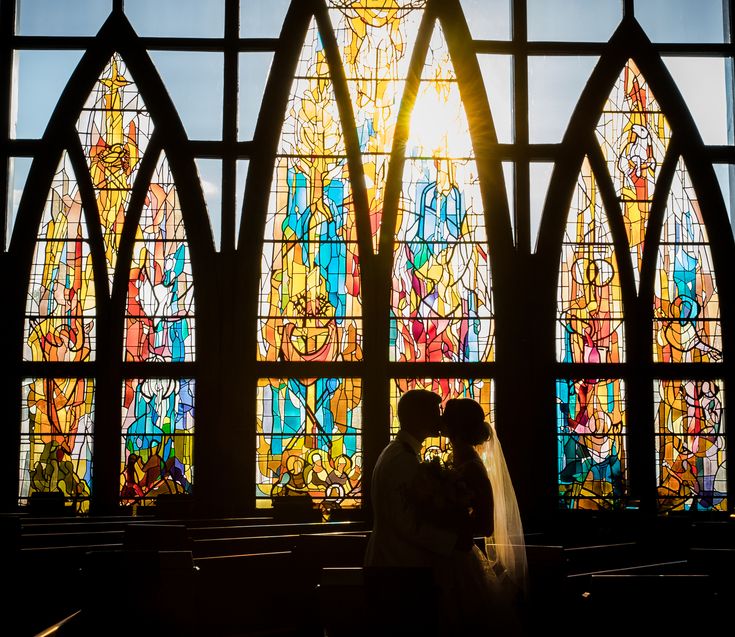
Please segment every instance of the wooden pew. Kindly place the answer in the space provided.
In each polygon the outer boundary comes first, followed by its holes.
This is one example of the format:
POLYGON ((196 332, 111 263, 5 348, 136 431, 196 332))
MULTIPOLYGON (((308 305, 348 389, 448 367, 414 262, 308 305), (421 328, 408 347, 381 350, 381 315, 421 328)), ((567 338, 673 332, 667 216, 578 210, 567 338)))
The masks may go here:
POLYGON ((127 550, 167 550, 171 551, 192 549, 192 540, 185 524, 158 524, 128 524, 124 530, 123 539, 123 548, 127 550))
POLYGON ((706 548, 735 549, 735 518, 727 518, 720 520, 705 520, 693 522, 691 526, 690 542, 689 547, 706 548))
POLYGON ((297 634, 306 637, 323 637, 315 607, 310 606, 305 593, 308 585, 294 566, 293 551, 275 552, 198 558, 195 563, 199 569, 191 599, 196 608, 193 626, 195 636, 246 635, 276 637, 292 637, 297 634))
POLYGON ((580 612, 579 625, 594 626, 595 635, 602 637, 619 637, 623 631, 628 631, 634 626, 634 634, 656 634, 672 621, 677 622, 686 621, 683 612, 695 623, 705 622, 708 632, 712 627, 712 610, 716 608, 716 598, 712 580, 707 574, 640 574, 595 574, 591 575, 589 591, 579 606, 580 612), (702 609, 703 614, 699 617, 696 609, 702 609), (672 611, 677 613, 672 617, 672 611))
POLYGON ((725 607, 732 608, 735 603, 735 549, 728 548, 693 547, 688 550, 688 561, 691 572, 707 574, 711 577, 721 603, 725 607))
POLYGON ((63 518, 39 519, 16 516, 20 525, 22 534, 49 535, 82 532, 92 533, 106 531, 123 531, 128 524, 183 524, 190 528, 225 527, 232 526, 243 527, 256 524, 261 525, 273 523, 273 518, 269 516, 253 516, 204 519, 168 518, 120 516, 103 516, 91 518, 63 518))
POLYGON ((368 601, 363 566, 352 566, 350 567, 325 567, 320 570, 320 575, 316 590, 316 606, 325 637, 369 637, 373 632, 368 620, 371 611, 368 607, 368 601))
POLYGON ((673 560, 661 562, 654 562, 603 570, 570 574, 567 578, 567 589, 569 597, 587 596, 592 586, 591 581, 593 577, 604 575, 682 575, 691 574, 690 566, 687 560, 673 560))
POLYGON ((339 568, 359 567, 363 565, 369 534, 365 533, 327 532, 323 533, 300 534, 294 548, 294 554, 300 569, 306 578, 317 586, 322 568, 339 568))
POLYGON ((102 634, 117 637, 139 634, 147 635, 174 634, 195 637, 196 633, 192 632, 195 610, 192 603, 192 593, 199 573, 189 550, 145 550, 129 548, 106 551, 95 550, 87 553, 79 574, 79 585, 85 593, 81 600, 82 635, 102 634))
POLYGON ((316 591, 317 610, 324 637, 354 637, 419 635, 423 637, 441 637, 433 610, 439 603, 439 591, 430 568, 389 568, 350 566, 346 567, 325 567, 321 569, 316 591))
POLYGON ((56 533, 22 533, 20 540, 21 549, 36 548, 85 546, 100 544, 108 545, 122 543, 124 535, 124 530, 107 530, 90 532, 79 531, 56 533))
POLYGON ((207 537, 193 540, 193 551, 196 558, 213 557, 247 554, 276 552, 281 551, 293 551, 301 535, 295 534, 280 534, 278 535, 232 537, 207 537))
POLYGON ((615 542, 603 544, 595 544, 567 547, 563 550, 568 573, 598 571, 630 565, 636 565, 646 558, 641 557, 641 544, 631 541, 615 542))
POLYGON ((210 537, 239 537, 265 535, 288 534, 324 533, 340 531, 345 532, 351 531, 362 532, 365 528, 363 523, 359 521, 343 521, 339 522, 291 522, 245 525, 241 526, 235 525, 228 526, 210 525, 188 529, 193 540, 210 537))

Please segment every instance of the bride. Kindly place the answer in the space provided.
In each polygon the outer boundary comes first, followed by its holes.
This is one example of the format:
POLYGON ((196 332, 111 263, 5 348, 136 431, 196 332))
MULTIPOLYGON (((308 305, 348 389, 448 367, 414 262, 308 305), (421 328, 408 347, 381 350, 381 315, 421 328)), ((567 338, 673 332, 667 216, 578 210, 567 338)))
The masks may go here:
POLYGON ((450 438, 452 455, 447 464, 449 469, 462 484, 469 498, 469 509, 464 524, 469 524, 473 537, 484 537, 484 552, 475 544, 467 551, 455 551, 438 565, 438 575, 443 594, 444 609, 451 634, 477 634, 520 635, 522 631, 518 610, 526 590, 527 568, 523 530, 516 499, 501 447, 493 429, 486 420, 482 406, 471 398, 447 400, 442 417, 442 433, 450 438))

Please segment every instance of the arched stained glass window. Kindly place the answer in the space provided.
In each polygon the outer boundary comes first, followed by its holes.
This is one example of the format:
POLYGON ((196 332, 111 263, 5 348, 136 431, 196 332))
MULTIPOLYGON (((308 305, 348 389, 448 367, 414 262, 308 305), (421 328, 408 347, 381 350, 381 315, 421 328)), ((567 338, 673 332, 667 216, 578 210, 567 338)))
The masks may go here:
MULTIPOLYGON (((362 296, 354 209, 343 132, 323 44, 315 22, 311 21, 287 105, 272 182, 263 249, 259 308, 258 357, 266 361, 323 363, 362 360, 362 296)), ((360 381, 353 379, 332 377, 303 379, 261 379, 258 390, 256 494, 258 506, 270 506, 270 498, 297 488, 328 508, 336 503, 350 505, 359 486, 361 409, 360 381)))
MULTIPOLYGON (((660 363, 715 363, 722 360, 722 345, 719 295, 708 235, 698 200, 683 157, 678 159, 667 203, 657 257, 653 304, 653 359, 660 363)), ((657 459, 658 506, 661 511, 692 510, 727 510, 727 492, 724 409, 724 382, 720 379, 658 379, 654 381, 655 427, 657 459)))
MULTIPOLYGON (((96 352, 95 334, 96 302, 93 270, 86 221, 77 183, 68 155, 65 151, 52 181, 37 237, 26 303, 24 360, 42 363, 83 363, 94 360, 96 352)), ((24 505, 32 493, 61 491, 67 498, 74 499, 79 511, 88 511, 92 480, 92 442, 94 415, 94 380, 90 378, 66 377, 34 377, 22 381, 22 406, 19 500, 24 505)))
POLYGON ((117 261, 120 239, 134 181, 142 158, 153 130, 153 122, 133 80, 120 55, 116 53, 112 57, 95 85, 82 111, 77 127, 96 195, 98 211, 105 247, 105 253, 111 287, 117 261))
POLYGON ((466 116, 455 74, 441 28, 438 23, 432 36, 411 118, 398 215, 392 285, 390 351, 391 360, 404 362, 481 362, 494 360, 493 344, 494 332, 490 267, 482 201, 476 164, 466 116))
MULTIPOLYGON (((621 216, 631 260, 615 252, 617 240, 597 194, 593 194, 595 177, 586 158, 575 193, 563 243, 558 295, 557 359, 568 364, 604 363, 625 364, 627 356, 624 340, 622 299, 626 296, 619 277, 619 267, 631 265, 637 294, 627 294, 636 315, 652 315, 653 331, 645 335, 640 325, 633 326, 638 338, 651 338, 652 349, 647 361, 638 351, 630 353, 637 366, 647 369, 650 363, 671 365, 648 373, 653 393, 655 460, 659 511, 726 509, 726 469, 724 437, 723 380, 701 377, 701 372, 678 370, 672 365, 721 362, 723 350, 719 295, 710 243, 702 212, 683 156, 672 166, 672 184, 666 193, 658 182, 672 135, 668 121, 636 63, 629 58, 617 80, 595 130, 620 208, 608 213, 621 216), (648 230, 661 227, 660 240, 648 230), (640 280, 645 272, 653 274, 653 280, 640 280)), ((626 378, 589 379, 595 374, 570 367, 569 378, 557 380, 557 408, 559 451, 559 481, 562 506, 573 508, 619 508, 631 497, 626 428, 626 378)), ((640 494, 643 482, 639 475, 636 490, 640 494)), ((636 407, 635 420, 640 420, 643 412, 636 407)))
POLYGON ((312 22, 307 35, 289 100, 273 177, 262 262, 259 322, 259 359, 264 360, 309 361, 359 360, 362 356, 361 290, 355 221, 343 134, 327 62, 316 23, 312 22))
POLYGON ((684 160, 679 158, 665 212, 663 229, 658 252, 653 306, 654 326, 654 361, 668 363, 714 362, 722 358, 722 350, 719 297, 709 243, 698 200, 691 183, 684 160))
MULTIPOLYGON (((441 24, 437 21, 434 26, 411 111, 406 114, 409 124, 397 214, 391 285, 389 355, 391 360, 400 363, 473 363, 492 362, 495 358, 491 273, 483 203, 475 154, 457 77, 441 24)), ((394 378, 391 385, 391 437, 398 432, 397 406, 401 395, 410 389, 427 389, 441 396, 443 405, 451 398, 472 398, 481 404, 490 423, 494 425, 494 384, 491 378, 447 378, 440 374, 432 377, 394 378)), ((447 438, 441 436, 425 439, 421 452, 424 459, 437 458, 444 462, 451 458, 451 444, 447 438)))
POLYGON ((177 192, 166 157, 162 155, 147 194, 135 240, 127 294, 125 334, 125 360, 141 362, 185 362, 194 360, 194 291, 189 250, 177 192))
POLYGON ((95 330, 96 298, 91 255, 86 221, 77 183, 67 153, 64 153, 52 183, 46 203, 36 243, 26 305, 24 360, 40 362, 85 362, 95 359, 95 330))
POLYGON ((393 0, 377 3, 370 0, 329 0, 330 13, 344 67, 355 117, 367 190, 374 250, 378 250, 380 225, 382 217, 388 165, 411 56, 426 0, 393 0))
MULTIPOLYGON (((166 156, 162 153, 148 190, 136 234, 128 283, 124 343, 126 361, 154 363, 181 363, 194 361, 194 287, 187 238, 175 183, 166 156)), ((121 496, 123 503, 147 503, 161 493, 190 493, 192 489, 195 379, 191 378, 138 378, 125 380, 123 387, 123 444, 121 478, 121 496)))
MULTIPOLYGON (((96 211, 87 218, 68 154, 64 154, 55 176, 42 218, 31 275, 25 321, 26 338, 24 359, 50 363, 82 363, 112 356, 111 351, 97 352, 95 281, 100 278, 94 270, 87 223, 99 225, 107 277, 102 274, 102 290, 109 281, 110 297, 101 300, 107 314, 117 296, 112 289, 116 268, 129 268, 122 335, 104 338, 106 343, 123 343, 123 351, 116 354, 119 361, 160 365, 194 362, 194 295, 191 260, 177 191, 166 156, 162 153, 146 192, 143 208, 133 236, 132 264, 119 262, 124 227, 139 216, 130 207, 135 181, 153 130, 151 117, 121 56, 115 52, 97 80, 76 124, 93 189, 96 211)), ((159 493, 191 492, 195 378, 171 378, 167 368, 147 368, 122 382, 122 448, 120 461, 121 503, 151 503, 159 493)), ((21 449, 21 503, 35 491, 61 491, 82 510, 88 510, 92 486, 94 398, 98 378, 48 376, 23 380, 23 431, 21 449)))
MULTIPOLYGON (((618 261, 609 223, 589 160, 585 156, 572 199, 563 241, 557 298, 557 359, 565 363, 619 363, 624 359, 625 348, 622 299, 618 261)), ((561 505, 566 508, 603 509, 618 507, 626 490, 625 415, 624 381, 620 379, 577 378, 557 380, 557 416, 559 491, 561 505)))
POLYGON ((625 351, 622 298, 617 257, 608 220, 589 160, 585 158, 573 197, 564 235, 558 290, 557 359, 566 363, 618 363, 623 360, 625 351))
POLYGON ((646 81, 633 60, 628 60, 609 97, 597 126, 596 133, 622 208, 627 237, 631 252, 636 285, 640 282, 644 246, 654 191, 671 135, 668 123, 646 81))
MULTIPOLYGON (((668 3, 652 22, 647 2, 604 0, 615 11, 579 12, 577 0, 542 2, 521 0, 218 0, 217 29, 205 41, 191 30, 191 11, 180 2, 94 1, 95 21, 80 30, 80 11, 48 21, 49 0, 0 0, 0 59, 5 60, 0 156, 0 253, 10 300, 2 321, 11 343, 4 352, 13 382, 0 385, 11 429, 11 462, 2 465, 5 509, 35 503, 34 493, 60 490, 79 512, 104 515, 172 493, 206 516, 252 515, 285 496, 309 495, 326 514, 368 520, 371 473, 383 446, 398 429, 396 403, 407 389, 427 388, 443 397, 474 397, 498 428, 527 528, 545 528, 560 507, 560 520, 639 506, 642 514, 732 513, 725 408, 732 379, 730 342, 735 286, 726 270, 734 255, 735 145, 731 129, 734 0, 686 2, 686 29, 673 29, 668 3), (66 75, 49 90, 47 61, 63 56, 66 75), (211 74, 185 71, 214 59, 219 65, 211 74), (253 135, 242 133, 243 112, 251 115, 253 135), (257 76, 265 81, 260 93, 242 79, 257 76), (541 129, 559 131, 551 140, 538 137, 541 129)), ((450 457, 447 439, 427 439, 423 457, 450 457)))

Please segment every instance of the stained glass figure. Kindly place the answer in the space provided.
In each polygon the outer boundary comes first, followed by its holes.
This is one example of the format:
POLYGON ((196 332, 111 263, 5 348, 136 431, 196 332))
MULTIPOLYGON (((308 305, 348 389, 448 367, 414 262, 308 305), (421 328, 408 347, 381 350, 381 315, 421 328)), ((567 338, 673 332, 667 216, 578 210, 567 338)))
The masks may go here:
MULTIPOLYGON (((434 392, 442 397, 442 408, 451 398, 472 398, 482 406, 488 422, 494 426, 494 385, 491 379, 431 378, 433 379, 393 379, 391 386, 391 422, 390 433, 392 438, 397 434, 400 428, 397 412, 397 407, 400 397, 407 391, 415 389, 423 389, 434 392)), ((444 464, 451 454, 451 444, 448 438, 443 436, 427 437, 423 443, 420 455, 423 460, 428 461, 438 458, 444 464)))
POLYGON ((654 362, 714 362, 722 359, 722 346, 719 299, 710 247, 698 200, 691 183, 684 160, 680 158, 674 177, 666 208, 661 240, 658 253, 654 295, 654 362))
POLYGON ((671 136, 670 127, 646 81, 633 60, 628 60, 609 97, 597 126, 596 133, 621 205, 633 263, 636 286, 639 286, 644 244, 655 186, 671 136))
POLYGON ((258 380, 257 401, 256 506, 271 507, 274 498, 298 496, 309 498, 320 508, 325 516, 335 509, 355 508, 361 504, 362 453, 361 448, 362 414, 362 384, 359 378, 314 378, 306 379, 284 378, 271 378, 258 380))
POLYGON ((173 493, 191 494, 193 481, 193 450, 195 415, 194 405, 195 381, 190 378, 148 378, 125 380, 123 385, 122 412, 121 504, 153 504, 157 495, 173 493))
POLYGON ((117 259, 120 239, 132 188, 142 158, 153 130, 153 124, 136 86, 120 55, 115 52, 96 83, 81 113, 77 126, 96 195, 97 205, 105 247, 105 252, 111 286, 117 259))
POLYGON ((573 197, 563 241, 557 301, 557 359, 562 362, 585 363, 616 363, 622 361, 625 350, 622 299, 617 260, 610 227, 589 161, 585 156, 573 197))
POLYGON ((359 360, 362 356, 362 307, 360 274, 353 206, 343 135, 325 54, 316 23, 312 21, 301 56, 289 100, 275 167, 264 240, 259 308, 259 358, 263 360, 309 361, 359 360))
POLYGON ((78 187, 68 156, 65 152, 51 184, 37 237, 26 303, 24 360, 41 362, 83 362, 94 360, 96 304, 94 278, 87 228, 78 187))
POLYGON ((87 378, 27 378, 22 381, 22 411, 21 428, 19 502, 26 505, 32 493, 62 492, 67 500, 73 502, 76 512, 88 512, 92 486, 92 453, 94 414, 94 380, 87 378))
POLYGON ((329 9, 347 79, 348 88, 354 111, 368 196, 373 247, 377 253, 389 159, 410 59, 426 0, 328 0, 329 9))
POLYGON ((194 360, 194 292, 187 238, 177 192, 166 156, 162 154, 147 194, 136 236, 128 286, 125 332, 125 359, 129 361, 148 362, 181 362, 194 360))
POLYGON ((622 507, 628 490, 626 439, 625 383, 622 379, 558 379, 556 383, 557 391, 557 422, 559 489, 560 505, 567 509, 618 509, 622 507))
POLYGON ((391 308, 390 356, 393 361, 452 362, 478 362, 492 360, 494 332, 490 268, 479 180, 466 116, 460 96, 458 84, 441 29, 437 24, 431 40, 413 111, 402 185, 393 268, 391 308))
POLYGON ((725 448, 724 403, 721 380, 657 380, 654 395, 656 444, 658 463, 658 502, 660 511, 727 511, 726 453, 725 448))

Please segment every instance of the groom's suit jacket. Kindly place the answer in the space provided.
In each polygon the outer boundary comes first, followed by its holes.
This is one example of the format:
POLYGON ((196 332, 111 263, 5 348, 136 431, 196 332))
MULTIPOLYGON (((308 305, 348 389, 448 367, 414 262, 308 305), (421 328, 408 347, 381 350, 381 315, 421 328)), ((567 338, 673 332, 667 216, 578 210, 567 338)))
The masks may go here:
POLYGON ((411 486, 419 470, 419 456, 421 442, 401 430, 394 440, 388 444, 379 457, 373 472, 371 486, 371 495, 373 507, 373 526, 365 557, 365 566, 386 567, 419 567, 434 566, 439 556, 448 556, 457 542, 457 533, 419 522, 411 497, 411 486))

